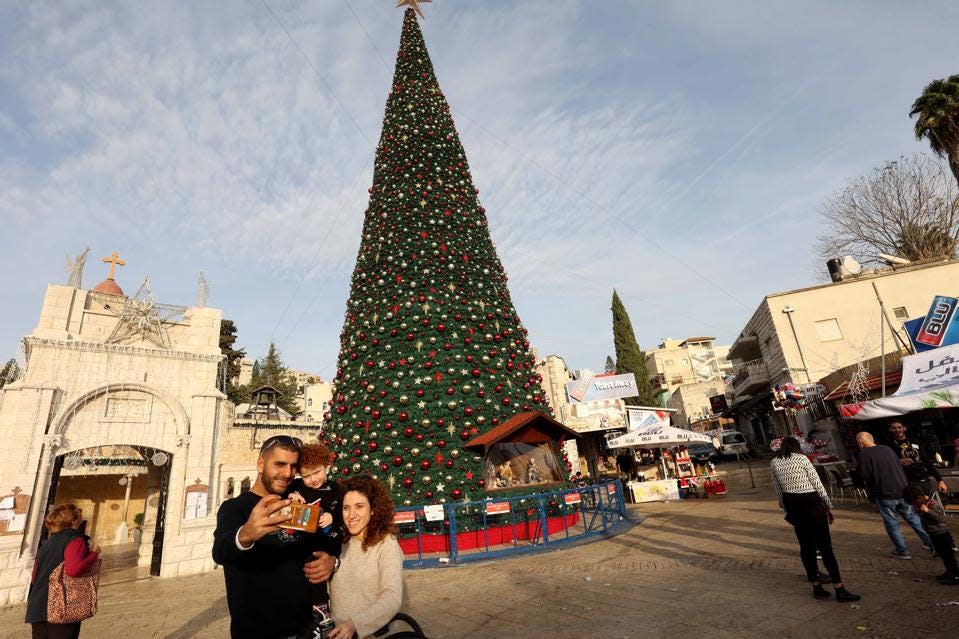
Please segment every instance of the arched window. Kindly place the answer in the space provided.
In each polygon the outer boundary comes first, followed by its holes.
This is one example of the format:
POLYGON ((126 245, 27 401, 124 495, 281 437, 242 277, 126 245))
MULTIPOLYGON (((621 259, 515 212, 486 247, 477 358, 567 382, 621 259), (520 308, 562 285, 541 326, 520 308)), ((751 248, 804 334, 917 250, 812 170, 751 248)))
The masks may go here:
POLYGON ((235 493, 235 483, 233 478, 228 478, 226 485, 226 488, 225 492, 226 498, 233 498, 235 493))
POLYGON ((245 493, 249 491, 251 487, 251 483, 249 477, 245 477, 240 484, 240 494, 245 493))

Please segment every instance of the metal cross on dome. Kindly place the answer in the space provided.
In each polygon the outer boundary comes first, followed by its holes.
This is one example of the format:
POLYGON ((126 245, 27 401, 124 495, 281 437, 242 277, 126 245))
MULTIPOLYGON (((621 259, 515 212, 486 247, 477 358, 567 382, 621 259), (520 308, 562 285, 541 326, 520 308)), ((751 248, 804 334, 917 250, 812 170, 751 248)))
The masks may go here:
POLYGON ((149 278, 146 277, 134 296, 126 299, 123 306, 118 312, 111 307, 106 307, 118 317, 118 321, 106 343, 115 343, 119 344, 135 340, 146 340, 163 349, 171 350, 171 344, 164 325, 186 312, 186 307, 155 303, 149 278))
POLYGON ((397 0, 397 8, 401 7, 406 6, 413 8, 421 17, 426 18, 419 6, 420 2, 426 3, 432 0, 397 0))

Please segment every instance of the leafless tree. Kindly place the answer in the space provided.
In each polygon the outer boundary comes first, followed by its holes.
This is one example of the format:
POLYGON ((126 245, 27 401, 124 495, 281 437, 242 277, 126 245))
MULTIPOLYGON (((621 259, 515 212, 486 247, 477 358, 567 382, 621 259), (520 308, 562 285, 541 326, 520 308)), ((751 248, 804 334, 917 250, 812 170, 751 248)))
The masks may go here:
POLYGON ((915 154, 886 164, 869 175, 857 178, 825 203, 822 210, 826 231, 817 240, 816 249, 821 264, 828 259, 851 255, 864 265, 881 263, 878 253, 890 254, 914 261, 955 256, 959 242, 959 199, 956 182, 946 166, 928 154, 915 154))

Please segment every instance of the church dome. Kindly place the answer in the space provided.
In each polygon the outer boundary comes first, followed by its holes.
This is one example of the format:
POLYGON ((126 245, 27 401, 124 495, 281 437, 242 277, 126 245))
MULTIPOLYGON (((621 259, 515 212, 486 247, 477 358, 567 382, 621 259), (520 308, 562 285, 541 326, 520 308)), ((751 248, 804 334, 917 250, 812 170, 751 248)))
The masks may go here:
POLYGON ((109 295, 124 296, 122 289, 117 284, 114 279, 108 278, 94 287, 92 292, 95 292, 109 295))

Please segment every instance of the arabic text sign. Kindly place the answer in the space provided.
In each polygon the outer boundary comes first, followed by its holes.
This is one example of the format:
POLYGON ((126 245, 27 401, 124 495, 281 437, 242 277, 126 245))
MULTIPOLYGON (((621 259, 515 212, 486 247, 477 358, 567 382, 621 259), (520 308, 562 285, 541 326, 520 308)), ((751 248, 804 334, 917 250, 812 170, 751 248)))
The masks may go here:
POLYGON ((908 321, 903 324, 917 352, 922 352, 932 349, 959 343, 959 322, 956 317, 959 306, 959 299, 945 296, 935 296, 928 312, 925 317, 908 321))
POLYGON ((903 358, 903 370, 901 384, 895 395, 899 396, 915 394, 932 390, 959 382, 959 345, 954 345, 923 352, 903 358))
POLYGON ((634 373, 627 374, 593 377, 583 391, 582 386, 583 379, 567 383, 566 387, 571 403, 595 401, 605 399, 617 399, 637 396, 637 388, 634 373))

